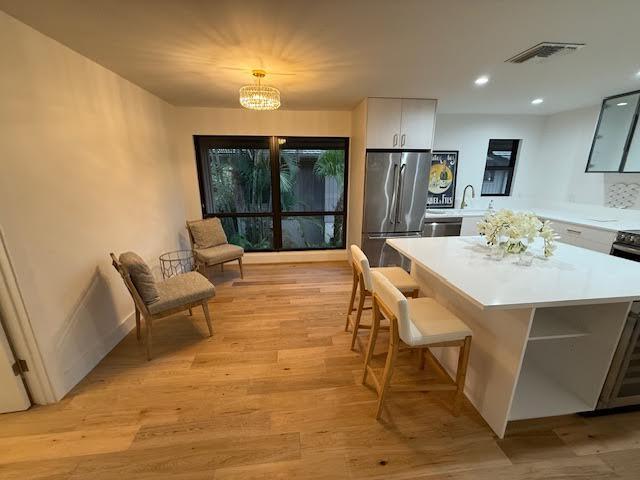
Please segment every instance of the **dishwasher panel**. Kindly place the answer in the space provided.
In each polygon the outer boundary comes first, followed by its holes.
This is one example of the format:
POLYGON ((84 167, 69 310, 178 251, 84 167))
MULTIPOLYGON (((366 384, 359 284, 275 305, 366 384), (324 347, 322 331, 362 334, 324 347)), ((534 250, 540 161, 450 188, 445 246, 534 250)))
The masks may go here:
POLYGON ((442 218, 433 218, 425 219, 423 224, 422 233, 422 237, 433 237, 456 236, 460 235, 462 224, 462 217, 444 217, 442 218))

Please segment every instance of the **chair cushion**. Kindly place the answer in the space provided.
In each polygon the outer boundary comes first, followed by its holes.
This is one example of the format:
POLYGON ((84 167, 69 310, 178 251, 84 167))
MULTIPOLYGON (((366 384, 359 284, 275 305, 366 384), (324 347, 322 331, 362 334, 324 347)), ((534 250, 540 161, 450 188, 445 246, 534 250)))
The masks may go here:
POLYGON ((228 243, 227 242, 227 238, 219 218, 212 218, 208 219, 187 222, 196 248, 207 248, 228 243))
POLYGON ((410 332, 412 338, 408 339, 402 338, 405 343, 412 345, 426 345, 426 344, 459 340, 472 335, 471 331, 466 324, 447 309, 432 298, 424 297, 415 299, 407 299, 408 305, 408 312, 411 323, 410 332))
POLYGON ((221 263, 239 258, 243 256, 244 250, 242 247, 231 244, 225 244, 203 249, 195 249, 196 259, 201 262, 210 265, 221 263))
POLYGON ((403 269, 399 267, 378 267, 371 270, 379 272, 385 276, 391 283, 394 286, 403 293, 407 293, 419 289, 419 286, 410 274, 409 274, 403 269))
POLYGON ((140 256, 133 252, 125 252, 120 255, 119 261, 123 267, 128 273, 135 288, 145 304, 150 305, 159 300, 159 292, 154 278, 149 267, 140 256))
POLYGON ((214 285, 198 272, 188 272, 188 273, 177 275, 157 283, 157 288, 159 293, 159 297, 158 301, 149 306, 149 312, 153 314, 160 313, 167 310, 210 298, 215 296, 215 289, 214 285))

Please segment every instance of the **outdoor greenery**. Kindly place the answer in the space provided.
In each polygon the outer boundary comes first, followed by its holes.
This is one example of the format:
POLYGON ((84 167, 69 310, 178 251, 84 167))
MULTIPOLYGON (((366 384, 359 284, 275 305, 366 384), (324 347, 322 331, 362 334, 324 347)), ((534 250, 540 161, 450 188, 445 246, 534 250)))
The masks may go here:
MULTIPOLYGON (((344 200, 345 160, 344 155, 344 151, 338 150, 326 150, 319 158, 314 166, 314 173, 319 176, 327 178, 332 178, 336 180, 339 196, 337 201, 336 210, 343 210, 344 200)), ((333 236, 330 238, 328 246, 339 247, 343 247, 342 243, 344 224, 344 216, 340 215, 335 217, 333 236)))
MULTIPOLYGON (((211 186, 214 194, 214 213, 269 213, 273 212, 271 189, 271 170, 269 149, 225 149, 209 149, 208 158, 211 186)), ((343 215, 333 217, 313 216, 283 216, 283 247, 288 248, 322 248, 342 246, 343 215), (325 242, 325 218, 335 219, 330 238, 325 242)), ((273 230, 272 217, 223 217, 222 222, 229 241, 248 250, 263 250, 273 248, 273 230)), ((306 172, 300 169, 299 150, 282 150, 280 157, 279 179, 280 183, 280 201, 282 211, 304 210, 304 193, 297 192, 298 183, 306 172)), ((329 178, 335 180, 339 194, 336 210, 341 211, 343 207, 345 163, 344 150, 314 150, 305 152, 305 156, 317 155, 312 174, 326 182, 329 178)))

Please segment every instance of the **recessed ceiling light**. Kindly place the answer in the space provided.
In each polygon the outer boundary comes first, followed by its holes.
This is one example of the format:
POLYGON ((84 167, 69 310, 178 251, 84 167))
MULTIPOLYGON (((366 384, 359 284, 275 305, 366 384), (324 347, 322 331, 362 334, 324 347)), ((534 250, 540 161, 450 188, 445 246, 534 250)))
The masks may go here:
POLYGON ((544 100, 541 98, 537 98, 533 100, 532 99, 531 104, 536 105, 543 103, 544 100))
POLYGON ((485 75, 479 77, 473 82, 477 85, 484 85, 489 82, 489 77, 485 75))
POLYGON ((618 105, 616 106, 625 106, 629 104, 626 102, 621 102, 616 104, 618 105))

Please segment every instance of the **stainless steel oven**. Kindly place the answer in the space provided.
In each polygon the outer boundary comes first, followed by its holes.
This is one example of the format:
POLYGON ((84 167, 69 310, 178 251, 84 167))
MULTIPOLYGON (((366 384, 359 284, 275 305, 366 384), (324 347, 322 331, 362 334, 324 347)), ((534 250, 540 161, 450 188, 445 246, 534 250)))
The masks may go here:
MULTIPOLYGON (((629 239, 629 242, 634 242, 637 240, 630 236, 631 234, 627 232, 619 232, 616 242, 613 243, 611 251, 611 255, 620 257, 640 262, 640 244, 630 243, 620 240, 625 239, 629 239)), ((640 234, 639 232, 637 241, 640 242, 640 234)))
MULTIPOLYGON (((634 405, 640 405, 640 302, 634 302, 631 309, 624 328, 597 406, 597 410, 634 405)), ((619 232, 611 250, 611 255, 617 256, 633 261, 640 262, 640 231, 630 231, 626 232, 619 232)))

